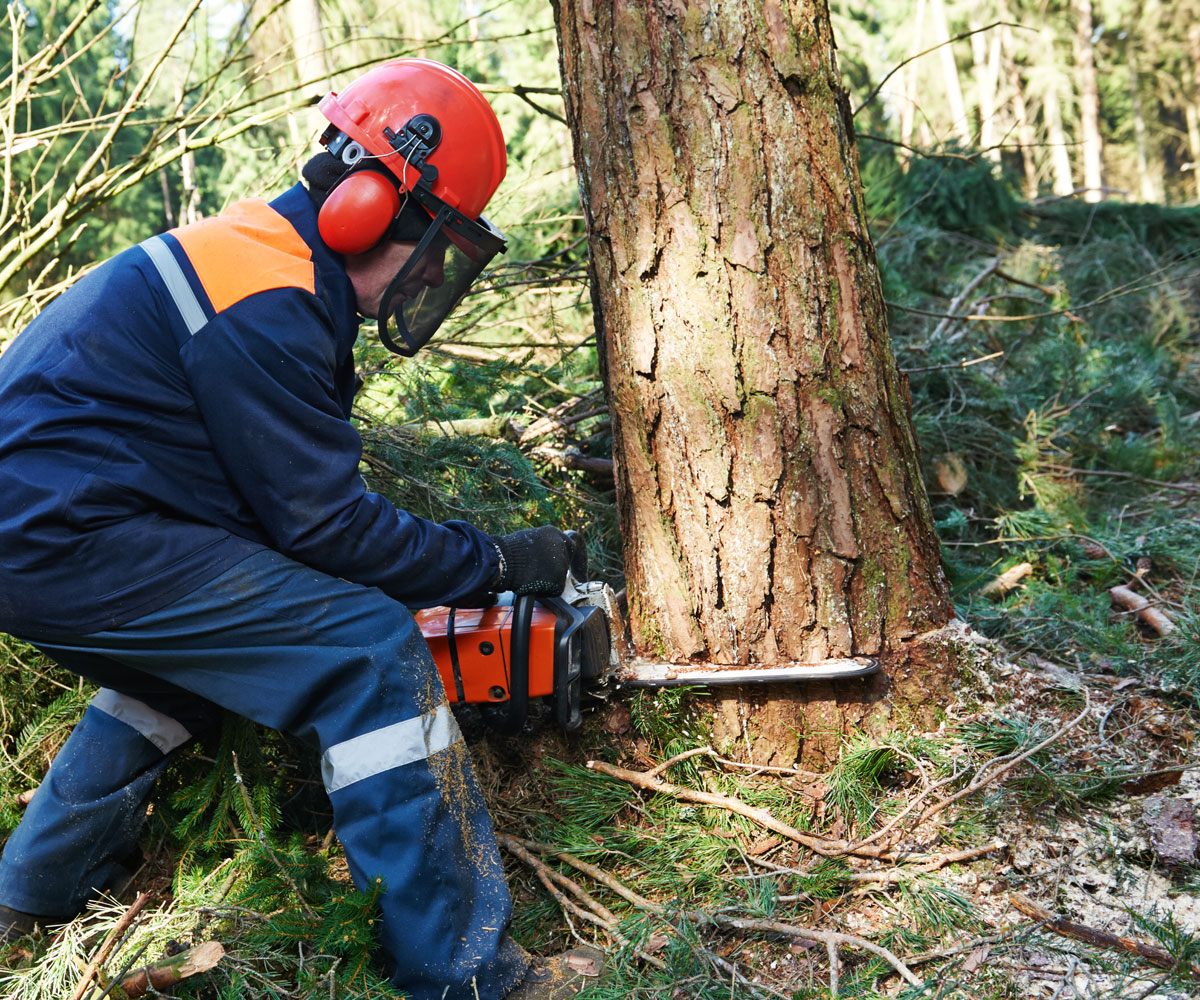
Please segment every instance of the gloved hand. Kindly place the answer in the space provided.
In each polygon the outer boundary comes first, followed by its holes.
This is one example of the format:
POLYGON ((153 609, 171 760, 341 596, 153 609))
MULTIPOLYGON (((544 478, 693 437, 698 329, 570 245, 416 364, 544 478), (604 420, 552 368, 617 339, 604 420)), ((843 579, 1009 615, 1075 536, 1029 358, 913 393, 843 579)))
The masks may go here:
POLYGON ((502 560, 502 572, 493 589, 501 591, 511 590, 518 595, 557 596, 564 590, 568 570, 571 566, 581 541, 578 535, 565 533, 550 525, 525 529, 502 536, 492 536, 502 560))

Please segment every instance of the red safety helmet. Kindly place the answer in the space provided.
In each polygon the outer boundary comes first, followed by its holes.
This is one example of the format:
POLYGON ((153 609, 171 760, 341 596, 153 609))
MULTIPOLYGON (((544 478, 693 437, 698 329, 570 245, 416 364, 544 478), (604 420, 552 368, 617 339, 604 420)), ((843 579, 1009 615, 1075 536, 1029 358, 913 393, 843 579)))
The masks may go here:
POLYGON ((320 100, 319 109, 331 123, 320 140, 347 168, 320 208, 318 223, 322 239, 332 250, 344 254, 364 253, 386 238, 416 244, 413 252, 384 293, 378 315, 381 341, 393 352, 410 357, 426 343, 493 256, 506 250, 505 238, 481 213, 506 173, 506 150, 499 122, 484 96, 464 75, 435 61, 414 58, 392 60, 371 70, 345 88, 320 100), (411 202, 415 202, 429 219, 423 233, 400 221, 413 218, 411 202), (401 344, 395 343, 388 330, 394 322, 401 344), (430 284, 430 274, 442 277, 439 284, 430 284))

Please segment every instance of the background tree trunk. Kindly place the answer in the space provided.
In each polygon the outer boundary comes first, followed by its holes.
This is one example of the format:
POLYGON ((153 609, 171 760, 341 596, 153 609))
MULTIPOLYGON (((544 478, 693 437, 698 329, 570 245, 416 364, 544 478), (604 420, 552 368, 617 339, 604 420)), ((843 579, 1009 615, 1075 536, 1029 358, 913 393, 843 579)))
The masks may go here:
POLYGON ((1200 201, 1200 23, 1193 23, 1188 30, 1188 64, 1190 69, 1191 87, 1185 118, 1186 118, 1192 175, 1196 191, 1196 197, 1200 201))
POLYGON ((1042 42, 1048 59, 1045 85, 1042 95, 1042 109, 1051 163, 1053 180, 1052 189, 1056 196, 1070 196, 1075 190, 1067 138, 1063 124, 1059 90, 1059 75, 1053 67, 1054 37, 1049 29, 1045 27, 1042 31, 1042 42))
POLYGON ((983 156, 992 163, 999 164, 1001 159, 1001 151, 999 147, 996 113, 1000 62, 1000 33, 997 28, 985 33, 977 30, 982 26, 974 23, 970 26, 977 32, 971 35, 971 44, 973 56, 979 121, 979 144, 983 156))
POLYGON ((288 13, 296 71, 302 93, 322 98, 330 89, 330 69, 327 57, 319 0, 288 0, 288 13))
POLYGON ((1074 0, 1076 23, 1075 55, 1078 92, 1080 96, 1080 122, 1083 170, 1084 199, 1096 203, 1104 198, 1103 161, 1103 144, 1100 129, 1100 103, 1092 37, 1094 32, 1093 13, 1091 0, 1074 0))
POLYGON ((974 138, 966 109, 966 103, 963 95, 954 48, 951 38, 947 16, 943 0, 931 0, 930 7, 935 44, 939 45, 937 53, 942 69, 944 95, 950 112, 952 133, 965 151, 971 147, 974 138))
MULTIPOLYGON (((1010 97, 1017 137, 1020 148, 1024 178, 1023 195, 1031 200, 1037 196, 1039 185, 1038 171, 1034 153, 1037 146, 1036 132, 1030 119, 1022 81, 1016 61, 1013 34, 1008 22, 1000 26, 1004 67, 1011 93, 1010 97)), ((1007 21, 1010 16, 1003 5, 999 14, 1007 21)))
POLYGON ((926 0, 918 0, 916 11, 913 21, 913 43, 909 58, 915 60, 904 65, 900 72, 903 77, 901 90, 903 95, 900 113, 900 141, 902 146, 898 153, 898 157, 903 169, 907 169, 912 154, 910 148, 912 143, 918 96, 918 62, 915 58, 922 50, 922 42, 926 4, 926 0))
POLYGON ((614 444, 633 638, 638 652, 658 659, 729 664, 811 661, 851 654, 881 655, 889 664, 888 677, 821 689, 768 691, 744 724, 736 697, 723 704, 730 732, 763 737, 763 756, 815 758, 836 749, 840 733, 864 722, 886 697, 929 707, 943 675, 909 660, 907 640, 945 625, 953 617, 919 469, 906 389, 890 350, 874 254, 864 219, 849 110, 837 73, 825 0, 768 0, 760 6, 720 0, 681 6, 671 0, 555 0, 564 86, 592 253, 594 310, 613 414, 614 444), (825 731, 800 745, 804 729, 825 731))
POLYGON ((1136 155, 1135 159, 1138 184, 1138 197, 1143 202, 1149 203, 1161 201, 1163 193, 1160 173, 1156 168, 1156 158, 1151 146, 1152 141, 1145 114, 1143 95, 1143 84, 1140 62, 1139 40, 1131 36, 1127 42, 1127 56, 1130 80, 1130 94, 1136 155))

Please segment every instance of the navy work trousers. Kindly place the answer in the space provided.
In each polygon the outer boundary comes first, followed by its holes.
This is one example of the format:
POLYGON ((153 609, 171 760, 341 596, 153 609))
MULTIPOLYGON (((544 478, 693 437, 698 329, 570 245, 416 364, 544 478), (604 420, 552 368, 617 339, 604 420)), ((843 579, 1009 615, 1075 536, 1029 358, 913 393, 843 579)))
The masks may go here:
POLYGON ((359 887, 380 876, 385 882, 380 936, 394 982, 420 1000, 498 1000, 522 977, 529 958, 506 934, 512 908, 489 817, 431 656, 408 610, 379 591, 334 578, 265 550, 167 607, 110 631, 74 636, 24 636, 56 661, 102 686, 101 690, 60 752, 0 858, 0 904, 39 915, 71 914, 119 870, 115 864, 134 847, 148 796, 169 755, 216 721, 218 706, 304 739, 322 753, 322 775, 352 876, 359 887))

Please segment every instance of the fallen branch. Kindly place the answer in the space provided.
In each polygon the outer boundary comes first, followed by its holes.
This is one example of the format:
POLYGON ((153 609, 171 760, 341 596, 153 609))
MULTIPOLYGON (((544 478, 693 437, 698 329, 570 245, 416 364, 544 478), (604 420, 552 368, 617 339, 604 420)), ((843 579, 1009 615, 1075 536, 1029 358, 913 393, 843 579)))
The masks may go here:
POLYGON ((509 842, 539 853, 553 855, 578 870, 588 875, 637 907, 662 915, 666 912, 660 905, 629 888, 613 876, 599 868, 551 845, 501 834, 498 838, 504 846, 509 847, 509 842))
POLYGON ((993 759, 982 766, 971 783, 961 790, 934 803, 920 815, 915 825, 919 825, 938 815, 951 805, 996 782, 1015 768, 1044 749, 1056 742, 1081 723, 1090 713, 1090 695, 1087 688, 1081 688, 1086 704, 1081 712, 1050 736, 1033 747, 1018 754, 1001 756, 993 759), (993 773, 984 775, 991 768, 1001 763, 1000 768, 993 773))
POLYGON ((597 388, 579 397, 559 404, 540 417, 532 421, 522 432, 518 442, 523 445, 529 444, 541 437, 552 435, 566 435, 574 425, 592 417, 608 413, 608 407, 602 403, 603 389, 597 388), (602 402, 600 406, 589 405, 598 401, 602 402))
POLYGON ((92 980, 109 956, 117 943, 133 923, 141 911, 152 897, 146 893, 139 893, 135 899, 108 934, 93 958, 85 968, 80 981, 71 995, 70 1000, 81 1000, 88 990, 92 980))
POLYGON ((710 915, 709 920, 724 928, 734 930, 752 930, 809 940, 828 945, 851 947, 866 951, 884 959, 900 976, 913 985, 923 984, 901 959, 889 950, 863 938, 838 932, 824 931, 762 919, 728 917, 720 915, 710 915))
MULTIPOLYGON (((908 982, 919 985, 920 981, 894 953, 865 939, 853 935, 824 931, 773 921, 750 918, 730 917, 722 914, 700 913, 682 913, 681 915, 702 923, 710 923, 727 930, 747 930, 770 933, 824 943, 828 947, 846 946, 864 950, 883 958, 908 982)), ((553 855, 596 879, 639 908, 668 920, 670 915, 665 907, 637 893, 606 872, 549 845, 501 834, 497 836, 501 844, 537 870, 541 868, 549 872, 553 870, 531 855, 530 849, 553 855)), ((561 894, 551 890, 557 899, 561 894)))
POLYGON ((186 978, 211 970, 221 961, 225 953, 223 945, 216 941, 208 941, 192 949, 164 959, 154 965, 141 968, 124 976, 110 995, 117 999, 141 997, 153 991, 164 990, 186 978))
MULTIPOLYGON (((527 849, 526 842, 502 833, 497 835, 497 840, 502 846, 528 865, 558 904, 568 913, 573 913, 580 918, 603 929, 622 945, 628 946, 630 942, 616 929, 618 921, 615 915, 574 882, 553 869, 537 858, 527 849), (565 896, 555 883, 567 883, 593 909, 586 909, 565 896)), ((664 961, 639 949, 635 949, 636 954, 648 963, 661 970, 666 968, 664 961)))
POLYGON ((1085 925, 1074 923, 1057 917, 1049 911, 1022 895, 1012 894, 1009 901, 1019 912, 1039 922, 1048 930, 1060 935, 1101 947, 1132 953, 1161 968, 1172 970, 1184 968, 1194 976, 1200 978, 1200 966, 1179 962, 1166 950, 1135 938, 1120 936, 1085 925))
MULTIPOLYGON (((589 769, 625 781, 638 787, 675 797, 681 800, 725 809, 753 820, 762 826, 823 856, 836 856, 847 852, 844 842, 829 841, 809 835, 781 821, 767 810, 749 805, 736 798, 724 794, 698 791, 664 781, 652 773, 637 772, 596 760, 589 760, 586 765, 589 769)), ((888 852, 879 849, 866 849, 867 857, 884 857, 888 852)))
POLYGON ((911 879, 914 874, 926 874, 935 872, 949 865, 972 860, 1009 847, 1005 841, 996 840, 983 846, 936 857, 928 861, 906 868, 895 868, 884 871, 868 872, 851 872, 839 877, 850 882, 901 882, 911 879))
POLYGON ((473 436, 518 441, 525 430, 525 426, 507 415, 499 415, 481 418, 462 418, 443 420, 430 420, 414 425, 409 425, 404 429, 413 429, 431 435, 451 437, 473 436))
MULTIPOLYGON (((587 768, 645 789, 673 796, 683 801, 725 809, 753 820, 760 825, 825 857, 859 856, 894 862, 909 861, 925 867, 917 870, 933 871, 959 860, 993 851, 1002 846, 999 841, 958 855, 919 855, 908 852, 898 852, 888 848, 870 846, 871 841, 891 829, 892 824, 867 839, 854 843, 828 840, 811 836, 781 821, 766 809, 751 806, 737 798, 720 793, 704 792, 666 782, 657 776, 656 771, 637 772, 596 760, 587 761, 587 768)), ((1024 759, 1023 755, 987 781, 969 786, 975 791, 998 778, 1024 759)), ((952 801, 965 796, 961 792, 935 804, 928 816, 934 816, 952 801)), ((668 763, 698 754, 698 750, 689 751, 668 763)), ((904 811, 910 812, 925 793, 904 811)), ((945 782, 930 787, 927 792, 934 791, 945 782)), ((1041 749, 1040 745, 1029 751, 1030 755, 1041 749)))
POLYGON ((530 450, 531 457, 547 462, 556 467, 572 469, 600 475, 613 476, 613 459, 586 455, 575 448, 560 450, 544 445, 539 445, 530 450))
POLYGON ((1147 599, 1124 586, 1114 586, 1109 591, 1115 604, 1126 610, 1135 612, 1136 617, 1152 628, 1161 636, 1166 636, 1175 630, 1176 626, 1173 620, 1164 612, 1152 606, 1147 599))

